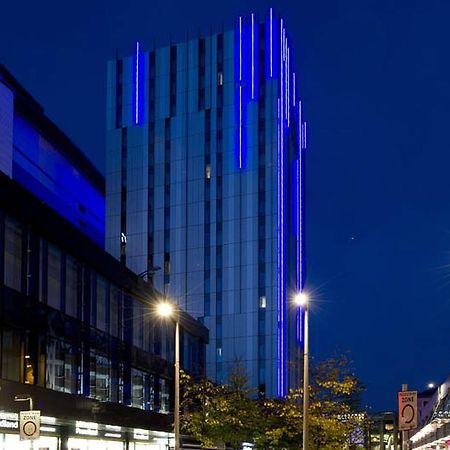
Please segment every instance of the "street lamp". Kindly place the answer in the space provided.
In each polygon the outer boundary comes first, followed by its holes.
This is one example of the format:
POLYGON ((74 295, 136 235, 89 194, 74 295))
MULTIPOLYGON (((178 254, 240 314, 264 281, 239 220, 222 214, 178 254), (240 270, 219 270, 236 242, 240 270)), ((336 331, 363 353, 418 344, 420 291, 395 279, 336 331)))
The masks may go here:
POLYGON ((175 445, 175 450, 180 450, 180 378, 180 363, 179 365, 180 354, 179 318, 176 310, 176 306, 168 302, 161 302, 157 307, 157 311, 160 316, 164 318, 169 318, 173 317, 175 324, 175 385, 174 389, 175 393, 174 406, 174 423, 175 445))
POLYGON ((307 450, 308 446, 308 421, 307 421, 309 405, 309 338, 308 321, 309 307, 308 309, 309 300, 307 294, 300 292, 295 295, 294 299, 295 303, 304 309, 304 356, 303 367, 304 371, 303 382, 303 450, 307 450))

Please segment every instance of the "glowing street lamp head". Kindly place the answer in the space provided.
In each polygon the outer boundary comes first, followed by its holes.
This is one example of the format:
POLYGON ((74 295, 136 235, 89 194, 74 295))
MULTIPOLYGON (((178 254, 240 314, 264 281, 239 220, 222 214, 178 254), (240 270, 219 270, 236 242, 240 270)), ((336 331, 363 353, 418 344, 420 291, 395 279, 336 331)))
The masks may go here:
POLYGON ((431 382, 430 383, 429 382, 427 386, 428 388, 429 389, 433 389, 435 387, 435 383, 431 382))
POLYGON ((294 297, 294 303, 298 305, 304 307, 308 305, 308 301, 309 301, 307 294, 302 292, 298 292, 294 297))
POLYGON ((157 309, 158 314, 162 317, 168 317, 172 315, 174 310, 174 308, 172 304, 168 302, 162 302, 158 304, 157 309))

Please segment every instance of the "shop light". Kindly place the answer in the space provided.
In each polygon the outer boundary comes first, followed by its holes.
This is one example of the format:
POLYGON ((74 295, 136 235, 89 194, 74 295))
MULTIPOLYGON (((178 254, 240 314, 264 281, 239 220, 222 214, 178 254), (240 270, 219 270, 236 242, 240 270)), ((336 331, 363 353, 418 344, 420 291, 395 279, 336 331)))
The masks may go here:
POLYGON ((41 416, 41 423, 50 424, 56 424, 56 419, 55 417, 45 416, 41 416))
POLYGON ((149 438, 149 432, 148 430, 140 429, 134 429, 134 439, 139 440, 148 440, 149 438))
POLYGON ((116 438, 120 438, 123 436, 119 433, 105 433, 104 436, 107 437, 116 438))
POLYGON ((81 421, 76 421, 76 434, 94 436, 98 436, 98 425, 97 423, 81 421))
POLYGON ((121 431, 121 426, 107 425, 105 427, 106 430, 116 432, 121 432, 122 430, 121 431))
POLYGON ((56 432, 56 428, 55 427, 43 426, 41 424, 40 430, 44 432, 56 432))

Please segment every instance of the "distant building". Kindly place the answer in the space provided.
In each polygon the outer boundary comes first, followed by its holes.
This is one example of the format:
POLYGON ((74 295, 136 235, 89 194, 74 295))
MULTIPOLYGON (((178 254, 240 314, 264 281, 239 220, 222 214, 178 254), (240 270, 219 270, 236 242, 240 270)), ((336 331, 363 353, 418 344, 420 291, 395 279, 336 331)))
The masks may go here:
POLYGON ((251 387, 268 396, 284 395, 298 380, 298 352, 302 337, 302 312, 292 305, 292 298, 304 285, 303 197, 304 151, 306 147, 306 126, 299 97, 299 79, 294 71, 292 48, 284 22, 270 10, 264 19, 254 14, 238 18, 234 28, 202 37, 189 35, 185 41, 148 51, 138 43, 133 54, 108 63, 106 186, 106 250, 136 273, 152 273, 155 286, 173 298, 190 314, 201 319, 210 331, 210 343, 207 350, 207 374, 222 382, 237 361, 246 368, 251 387))
MULTIPOLYGON (((28 404, 13 402, 16 395, 33 397, 35 409, 42 411, 41 437, 34 445, 35 449, 59 450, 124 449, 137 450, 166 449, 172 438, 171 425, 174 343, 173 326, 156 318, 153 309, 160 294, 103 250, 104 179, 64 134, 44 114, 42 109, 4 67, 0 67, 0 449, 26 449, 30 445, 19 441, 17 415, 19 410, 28 408, 28 404)), ((182 331, 182 367, 196 376, 205 373, 205 345, 208 336, 206 328, 184 313, 180 319, 182 331)))
POLYGON ((433 389, 430 389, 420 394, 418 403, 419 409, 419 428, 410 433, 411 448, 416 450, 435 449, 446 449, 450 447, 450 375, 444 382, 433 389))
POLYGON ((368 437, 367 450, 401 450, 401 436, 398 430, 397 413, 393 412, 381 412, 379 413, 370 415, 368 422, 368 437))

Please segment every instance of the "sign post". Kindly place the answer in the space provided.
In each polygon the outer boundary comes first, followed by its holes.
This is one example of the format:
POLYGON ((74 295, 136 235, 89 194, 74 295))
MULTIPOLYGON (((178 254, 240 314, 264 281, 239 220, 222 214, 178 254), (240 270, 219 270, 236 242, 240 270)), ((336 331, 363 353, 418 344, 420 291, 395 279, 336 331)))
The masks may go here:
POLYGON ((398 393, 398 408, 399 414, 398 418, 399 430, 402 431, 402 450, 407 450, 407 431, 417 428, 417 391, 407 391, 407 385, 403 383, 402 387, 402 391, 398 393))
POLYGON ((19 418, 19 424, 20 440, 34 440, 40 438, 40 410, 31 410, 29 411, 21 411, 19 418))

